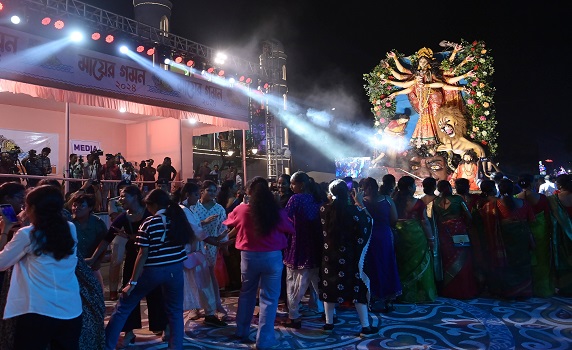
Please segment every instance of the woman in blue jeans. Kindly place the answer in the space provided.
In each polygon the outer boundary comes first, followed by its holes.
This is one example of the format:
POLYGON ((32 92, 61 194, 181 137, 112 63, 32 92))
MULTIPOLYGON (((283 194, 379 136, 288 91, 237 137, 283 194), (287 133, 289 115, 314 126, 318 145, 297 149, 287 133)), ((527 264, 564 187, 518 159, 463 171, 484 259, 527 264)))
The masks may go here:
POLYGON ((241 253, 241 268, 242 284, 239 297, 236 321, 237 327, 235 336, 243 342, 249 342, 250 327, 256 302, 257 291, 260 287, 260 307, 258 331, 256 338, 256 349, 270 349, 279 347, 280 343, 274 338, 274 324, 281 287, 281 279, 283 267, 282 258, 282 249, 286 248, 287 242, 287 236, 293 234, 295 230, 284 209, 280 207, 269 188, 267 181, 261 177, 255 177, 247 185, 248 204, 241 204, 234 209, 222 224, 235 227, 237 233, 235 246, 241 253))
POLYGON ((183 294, 184 286, 182 261, 186 260, 185 244, 194 238, 194 233, 181 207, 169 198, 169 194, 159 189, 153 189, 145 199, 145 204, 152 215, 141 224, 135 243, 139 248, 136 264, 130 280, 122 290, 122 294, 110 319, 105 329, 106 337, 105 349, 110 350, 115 349, 122 327, 130 313, 147 294, 157 287, 161 287, 170 331, 168 349, 183 349, 184 326, 183 315, 183 294))

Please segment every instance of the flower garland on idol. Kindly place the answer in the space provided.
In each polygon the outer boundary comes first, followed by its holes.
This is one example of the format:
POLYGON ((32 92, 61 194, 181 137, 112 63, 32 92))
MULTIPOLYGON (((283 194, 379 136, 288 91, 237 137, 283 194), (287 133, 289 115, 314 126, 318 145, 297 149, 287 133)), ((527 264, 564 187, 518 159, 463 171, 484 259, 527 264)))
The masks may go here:
MULTIPOLYGON (((455 75, 460 75, 472 71, 477 74, 473 77, 466 77, 464 85, 467 89, 461 93, 467 112, 467 138, 484 146, 492 156, 496 155, 498 146, 497 142, 498 134, 496 129, 497 123, 495 116, 494 99, 495 89, 492 84, 492 77, 494 73, 494 61, 484 41, 467 42, 461 38, 462 51, 458 51, 452 63, 449 59, 452 49, 435 54, 439 68, 443 71, 447 71, 457 66, 469 56, 473 57, 473 61, 467 61, 459 68, 455 70, 455 75)), ((367 83, 364 87, 372 105, 371 110, 375 118, 374 127, 379 132, 385 128, 396 112, 396 99, 386 99, 392 92, 401 89, 388 83, 382 83, 383 80, 395 80, 389 69, 397 69, 392 59, 384 59, 368 73, 363 75, 364 79, 367 83), (384 62, 388 62, 391 68, 385 68, 384 62)), ((407 56, 395 50, 392 50, 402 63, 417 61, 417 53, 407 56)))

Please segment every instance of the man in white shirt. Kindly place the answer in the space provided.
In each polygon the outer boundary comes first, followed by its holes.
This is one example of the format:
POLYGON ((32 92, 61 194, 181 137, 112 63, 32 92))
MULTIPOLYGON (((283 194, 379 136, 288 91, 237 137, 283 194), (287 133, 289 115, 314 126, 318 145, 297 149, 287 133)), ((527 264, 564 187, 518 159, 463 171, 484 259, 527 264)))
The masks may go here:
POLYGON ((544 183, 540 185, 539 189, 539 193, 548 196, 553 195, 556 190, 556 186, 555 183, 551 182, 551 180, 550 175, 547 175, 544 177, 545 181, 544 183))

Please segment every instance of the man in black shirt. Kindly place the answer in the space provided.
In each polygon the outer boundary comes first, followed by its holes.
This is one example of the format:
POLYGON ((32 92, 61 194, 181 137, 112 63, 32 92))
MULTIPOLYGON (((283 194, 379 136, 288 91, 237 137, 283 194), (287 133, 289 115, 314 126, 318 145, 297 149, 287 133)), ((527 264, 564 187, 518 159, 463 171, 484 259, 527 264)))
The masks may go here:
POLYGON ((177 172, 171 164, 171 157, 165 157, 163 163, 157 167, 158 176, 157 183, 161 185, 163 189, 169 193, 171 192, 171 182, 176 178, 177 172))

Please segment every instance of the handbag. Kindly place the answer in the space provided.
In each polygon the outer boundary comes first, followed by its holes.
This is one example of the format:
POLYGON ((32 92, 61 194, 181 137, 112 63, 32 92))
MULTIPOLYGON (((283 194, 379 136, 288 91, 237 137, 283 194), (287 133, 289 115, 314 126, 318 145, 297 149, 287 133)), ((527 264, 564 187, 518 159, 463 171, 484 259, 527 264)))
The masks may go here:
POLYGON ((196 251, 187 254, 187 259, 183 261, 183 264, 184 268, 188 269, 192 269, 200 265, 202 265, 206 263, 206 259, 204 255, 201 251, 196 251))
POLYGON ((470 239, 468 234, 456 234, 458 235, 453 235, 451 236, 455 247, 467 247, 471 246, 471 244, 470 239))

